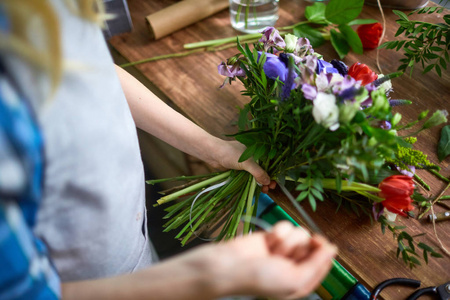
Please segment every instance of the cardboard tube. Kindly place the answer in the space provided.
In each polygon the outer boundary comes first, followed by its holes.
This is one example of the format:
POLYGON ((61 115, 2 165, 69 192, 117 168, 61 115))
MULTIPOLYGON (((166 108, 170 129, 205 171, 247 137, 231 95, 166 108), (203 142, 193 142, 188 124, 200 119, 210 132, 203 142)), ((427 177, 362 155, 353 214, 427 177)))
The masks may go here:
POLYGON ((222 10, 229 6, 229 0, 183 0, 146 17, 153 39, 158 39, 197 22, 222 10))

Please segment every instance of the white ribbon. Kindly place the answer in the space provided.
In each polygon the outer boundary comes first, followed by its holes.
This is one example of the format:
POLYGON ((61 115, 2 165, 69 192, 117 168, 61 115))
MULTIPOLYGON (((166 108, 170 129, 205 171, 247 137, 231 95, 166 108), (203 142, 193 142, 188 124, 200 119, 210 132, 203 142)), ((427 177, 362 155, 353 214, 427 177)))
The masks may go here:
POLYGON ((204 190, 198 194, 192 202, 189 214, 190 227, 193 232, 193 233, 195 236, 204 241, 212 241, 216 240, 216 238, 212 238, 208 239, 203 238, 196 234, 195 231, 193 231, 192 222, 192 212, 194 205, 196 201, 201 195, 205 193, 219 188, 225 185, 230 182, 230 178, 228 178, 228 179, 222 182, 209 187, 204 190))

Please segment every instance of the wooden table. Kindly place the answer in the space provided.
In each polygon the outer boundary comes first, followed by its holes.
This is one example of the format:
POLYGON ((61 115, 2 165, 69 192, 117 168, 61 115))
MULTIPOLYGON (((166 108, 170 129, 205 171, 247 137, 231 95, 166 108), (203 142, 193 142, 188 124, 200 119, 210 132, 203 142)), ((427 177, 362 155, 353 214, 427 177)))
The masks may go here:
MULTIPOLYGON (((217 64, 238 52, 232 48, 223 51, 202 53, 186 57, 164 60, 138 65, 137 69, 157 87, 165 100, 212 134, 221 137, 236 131, 234 123, 237 119, 237 106, 241 106, 248 100, 239 94, 242 86, 237 84, 218 89, 224 78, 217 74, 217 64)), ((319 205, 317 212, 309 212, 312 217, 325 233, 340 249, 337 260, 370 290, 381 281, 394 277, 406 277, 421 280, 423 286, 438 285, 450 280, 450 261, 449 256, 439 259, 431 259, 428 264, 409 271, 400 259, 395 259, 396 243, 390 234, 382 235, 379 224, 372 224, 365 218, 359 218, 353 214, 342 210, 336 213, 336 205, 327 202, 319 205)), ((238 33, 231 28, 228 11, 226 10, 158 41, 150 41, 145 16, 176 2, 172 0, 157 1, 129 0, 129 6, 134 25, 134 32, 113 38, 110 42, 113 48, 129 61, 135 61, 158 55, 181 52, 185 43, 235 36, 238 33)), ((410 78, 406 75, 393 81, 395 91, 392 97, 413 100, 412 105, 400 109, 405 121, 414 119, 419 111, 428 109, 432 112, 438 109, 449 109, 450 91, 449 71, 445 71, 441 79, 433 72, 421 76, 421 68, 419 65, 410 78)), ((304 9, 307 4, 300 0, 282 0, 280 4, 280 18, 276 26, 291 25, 303 19, 304 9)), ((419 239, 437 249, 439 246, 431 225, 424 220, 420 221, 400 218, 398 224, 407 224, 411 234, 427 233, 419 239)), ((419 134, 417 148, 428 153, 431 161, 438 163, 436 153, 441 126, 419 134)), ((391 50, 381 50, 379 54, 380 64, 384 74, 396 71, 401 54, 391 50)), ((349 54, 344 61, 349 65, 356 61, 362 62, 376 70, 376 51, 366 51, 363 55, 349 54)), ((386 299, 404 299, 412 292, 409 288, 389 287, 381 295, 386 299)), ((432 188, 431 194, 436 195, 442 190, 445 184, 429 174, 419 169, 418 173, 432 188)), ((436 229, 445 246, 450 250, 450 222, 436 223, 436 229)), ((386 40, 393 40, 397 26, 394 21, 396 17, 389 9, 385 9, 387 24, 386 40)), ((298 221, 298 216, 278 190, 270 195, 298 221)), ((365 6, 360 18, 373 18, 381 21, 381 15, 376 7, 365 6)), ((338 57, 329 43, 315 50, 324 55, 325 59, 330 60, 338 57)), ((450 158, 440 164, 445 176, 450 176, 450 158)), ((437 15, 421 16, 424 20, 436 21, 437 15)), ((440 206, 435 206, 437 211, 443 210, 440 206)))

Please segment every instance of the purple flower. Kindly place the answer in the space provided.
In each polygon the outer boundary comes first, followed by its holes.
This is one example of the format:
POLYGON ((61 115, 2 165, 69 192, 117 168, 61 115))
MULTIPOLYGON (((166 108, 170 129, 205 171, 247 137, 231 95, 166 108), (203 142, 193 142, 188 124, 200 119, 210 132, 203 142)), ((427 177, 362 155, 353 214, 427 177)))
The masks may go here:
MULTIPOLYGON (((288 72, 288 68, 286 63, 282 61, 279 57, 273 54, 269 53, 265 53, 266 57, 266 61, 264 64, 263 69, 267 77, 271 79, 276 80, 277 78, 283 82, 285 82, 287 77, 288 72)), ((258 60, 261 55, 261 52, 258 52, 259 55, 258 60)))
POLYGON ((334 68, 332 64, 320 59, 319 58, 317 65, 317 74, 319 74, 323 72, 327 73, 325 74, 332 73, 339 73, 337 69, 334 68))
POLYGON ((300 57, 304 57, 308 55, 310 55, 314 53, 314 51, 308 39, 302 37, 297 40, 297 43, 294 52, 295 55, 300 57))
POLYGON ((286 43, 280 35, 278 31, 278 30, 273 27, 267 27, 261 31, 262 35, 261 39, 258 41, 263 43, 265 52, 266 52, 271 48, 273 48, 273 52, 276 53, 278 49, 276 48, 280 48, 284 49, 286 47, 286 43))
POLYGON ((234 64, 230 65, 226 64, 228 63, 222 62, 218 67, 218 72, 219 74, 227 77, 224 82, 220 87, 221 88, 224 86, 227 81, 231 84, 232 81, 235 80, 235 77, 245 77, 246 75, 245 71, 240 67, 239 62, 236 61, 234 64))
POLYGON ((397 170, 402 174, 410 177, 413 177, 415 173, 415 166, 411 166, 409 165, 407 166, 409 170, 405 170, 400 168, 401 167, 396 166, 397 170))
POLYGON ((337 69, 340 75, 345 76, 348 74, 348 69, 347 65, 344 62, 334 59, 331 62, 331 63, 335 69, 337 69))
POLYGON ((314 100, 317 96, 317 88, 311 85, 304 83, 306 84, 303 84, 301 89, 303 93, 305 98, 310 100, 314 100))
POLYGON ((372 208, 372 212, 375 220, 378 221, 378 220, 383 213, 384 211, 384 206, 379 203, 374 203, 373 207, 372 208))
POLYGON ((345 76, 342 81, 339 81, 334 84, 333 89, 333 93, 337 94, 341 98, 345 100, 351 100, 355 98, 360 92, 361 83, 355 80, 351 77, 349 76, 345 76))
POLYGON ((361 85, 362 84, 358 81, 349 76, 345 76, 342 81, 336 83, 333 88, 333 92, 335 93, 339 93, 343 91, 351 88, 355 88, 359 89, 361 85))
POLYGON ((382 129, 386 130, 390 130, 392 127, 391 123, 387 121, 383 120, 385 121, 380 121, 379 126, 382 129))
POLYGON ((315 72, 317 65, 318 58, 314 55, 308 55, 303 59, 302 63, 298 64, 297 65, 300 71, 300 82, 303 83, 314 84, 315 72))
POLYGON ((224 62, 222 62, 218 67, 218 73, 221 75, 232 78, 237 77, 235 76, 243 77, 246 75, 245 71, 240 67, 239 63, 236 63, 232 65, 228 65, 224 62))
POLYGON ((404 105, 410 105, 412 102, 410 100, 398 99, 389 99, 389 103, 391 107, 399 106, 404 105))
MULTIPOLYGON (((294 69, 294 66, 290 64, 289 56, 283 53, 279 56, 269 53, 265 53, 266 57, 266 60, 264 64, 263 69, 267 77, 274 80, 278 79, 284 83, 282 90, 282 99, 288 98, 290 94, 290 91, 296 87, 295 78, 298 76, 294 69)), ((259 55, 258 60, 261 55, 261 52, 258 52, 259 55)))
POLYGON ((296 84, 295 80, 298 76, 296 72, 295 73, 294 63, 293 63, 289 61, 288 64, 288 72, 287 77, 285 83, 282 88, 282 93, 281 97, 283 100, 289 98, 291 91, 297 87, 297 82, 296 84))

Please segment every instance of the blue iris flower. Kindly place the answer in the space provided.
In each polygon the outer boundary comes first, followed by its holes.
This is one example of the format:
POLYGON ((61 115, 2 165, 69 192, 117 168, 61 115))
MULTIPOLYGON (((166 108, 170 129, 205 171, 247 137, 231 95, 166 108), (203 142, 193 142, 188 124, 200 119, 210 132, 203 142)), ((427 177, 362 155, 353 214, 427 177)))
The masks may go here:
POLYGON ((316 73, 319 74, 322 72, 325 72, 326 74, 331 73, 339 73, 339 71, 330 63, 323 60, 319 59, 317 64, 317 68, 316 73))
MULTIPOLYGON (((263 69, 267 77, 274 80, 278 79, 284 83, 281 96, 282 100, 288 98, 292 89, 294 89, 296 85, 294 81, 298 76, 294 69, 294 66, 289 67, 290 63, 289 58, 286 54, 282 53, 278 56, 274 55, 270 53, 265 53, 266 57, 266 61, 263 67, 263 69)), ((258 60, 261 55, 261 52, 258 52, 259 55, 258 60)))

